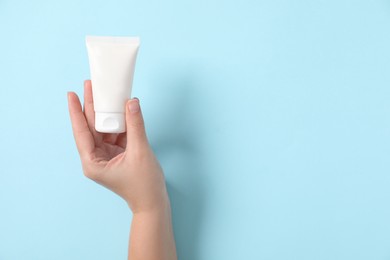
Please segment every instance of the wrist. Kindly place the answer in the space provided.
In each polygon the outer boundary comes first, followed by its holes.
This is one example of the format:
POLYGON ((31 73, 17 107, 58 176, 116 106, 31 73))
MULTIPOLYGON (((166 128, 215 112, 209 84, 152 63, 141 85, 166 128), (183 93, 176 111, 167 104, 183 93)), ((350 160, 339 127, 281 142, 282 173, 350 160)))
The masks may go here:
POLYGON ((166 201, 166 202, 155 207, 142 210, 133 210, 133 218, 137 218, 150 219, 170 220, 171 218, 171 209, 169 201, 170 200, 166 201))
POLYGON ((167 193, 157 197, 157 199, 145 199, 138 204, 134 204, 128 201, 126 202, 133 213, 133 215, 139 215, 143 214, 143 215, 147 214, 152 215, 160 215, 164 213, 170 212, 171 210, 169 198, 167 193))

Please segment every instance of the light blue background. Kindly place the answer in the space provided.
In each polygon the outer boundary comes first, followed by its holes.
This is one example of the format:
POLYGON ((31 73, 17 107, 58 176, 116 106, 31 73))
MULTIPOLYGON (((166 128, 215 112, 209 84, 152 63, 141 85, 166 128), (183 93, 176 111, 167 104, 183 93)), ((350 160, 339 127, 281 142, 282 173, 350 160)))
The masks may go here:
POLYGON ((0 86, 1 142, 0 161, 0 260, 126 259, 131 214, 122 200, 83 176, 74 143, 67 111, 66 92, 70 89, 82 95, 82 81, 90 76, 84 39, 85 35, 140 35, 142 43, 137 62, 133 94, 141 99, 150 141, 165 171, 173 209, 173 218, 179 257, 183 260, 208 259, 215 260, 260 259, 269 260, 294 259, 301 260, 390 259, 390 1, 311 1, 307 0, 231 1, 218 0, 114 1, 22 1, 0 0, 0 86))

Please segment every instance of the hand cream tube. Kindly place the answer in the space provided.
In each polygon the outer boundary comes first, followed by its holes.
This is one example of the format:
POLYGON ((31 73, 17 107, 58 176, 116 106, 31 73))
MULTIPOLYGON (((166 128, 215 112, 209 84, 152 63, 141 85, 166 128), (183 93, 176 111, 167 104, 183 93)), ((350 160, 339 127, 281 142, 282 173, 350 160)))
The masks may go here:
POLYGON ((96 131, 104 133, 121 133, 126 131, 125 122, 125 107, 126 101, 130 98, 136 59, 140 43, 139 37, 114 37, 86 36, 86 44, 88 53, 93 94, 95 115, 95 127, 96 131))

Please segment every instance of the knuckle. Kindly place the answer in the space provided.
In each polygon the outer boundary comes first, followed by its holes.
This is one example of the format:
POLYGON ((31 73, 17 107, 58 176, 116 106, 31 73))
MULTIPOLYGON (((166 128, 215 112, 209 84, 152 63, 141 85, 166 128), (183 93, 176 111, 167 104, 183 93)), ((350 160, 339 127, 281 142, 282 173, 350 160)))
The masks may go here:
POLYGON ((143 128, 144 125, 143 120, 135 120, 131 122, 131 126, 134 128, 139 129, 139 128, 143 128))

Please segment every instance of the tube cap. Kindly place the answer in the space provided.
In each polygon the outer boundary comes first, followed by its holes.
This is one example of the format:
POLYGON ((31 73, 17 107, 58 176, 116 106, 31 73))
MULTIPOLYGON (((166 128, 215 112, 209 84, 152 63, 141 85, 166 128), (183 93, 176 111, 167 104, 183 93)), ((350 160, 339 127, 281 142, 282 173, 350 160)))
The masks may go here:
POLYGON ((102 113, 96 112, 95 115, 95 127, 96 131, 103 133, 121 133, 125 132, 126 129, 125 124, 125 117, 124 113, 102 113))

